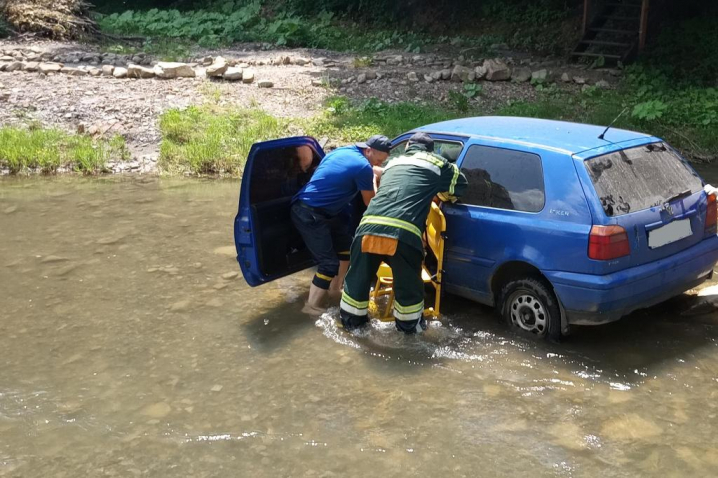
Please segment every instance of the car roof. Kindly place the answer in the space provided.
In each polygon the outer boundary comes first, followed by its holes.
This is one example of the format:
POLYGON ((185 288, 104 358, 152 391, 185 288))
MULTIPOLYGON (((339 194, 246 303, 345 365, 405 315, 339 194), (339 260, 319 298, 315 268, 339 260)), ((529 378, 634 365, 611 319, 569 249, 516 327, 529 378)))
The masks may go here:
POLYGON ((618 143, 630 141, 635 144, 638 139, 646 142, 659 141, 659 139, 642 133, 614 128, 609 128, 604 140, 598 138, 606 128, 602 126, 533 118, 484 116, 452 120, 426 125, 412 131, 453 134, 528 146, 534 149, 542 149, 569 154, 574 154, 599 148, 605 153, 623 148, 618 143))

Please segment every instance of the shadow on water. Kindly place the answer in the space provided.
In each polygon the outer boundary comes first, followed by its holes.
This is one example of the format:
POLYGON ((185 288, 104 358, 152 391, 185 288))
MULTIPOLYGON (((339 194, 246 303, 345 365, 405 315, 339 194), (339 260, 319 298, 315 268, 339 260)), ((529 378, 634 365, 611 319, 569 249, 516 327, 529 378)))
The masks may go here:
POLYGON ((302 302, 286 302, 260 312, 249 321, 242 324, 241 327, 252 345, 262 352, 274 352, 287 346, 294 340, 315 329, 315 319, 301 313, 302 302))

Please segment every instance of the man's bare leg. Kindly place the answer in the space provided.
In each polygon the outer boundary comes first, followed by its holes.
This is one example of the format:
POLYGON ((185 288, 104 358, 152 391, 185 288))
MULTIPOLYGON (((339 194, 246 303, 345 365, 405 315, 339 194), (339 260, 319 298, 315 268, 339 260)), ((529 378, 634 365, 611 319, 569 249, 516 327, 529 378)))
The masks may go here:
POLYGON ((320 288, 313 284, 311 284, 310 287, 308 300, 303 307, 302 312, 311 315, 320 315, 327 311, 323 306, 324 299, 327 295, 328 291, 320 288))
POLYGON ((340 261, 339 269, 338 273, 332 280, 329 289, 329 295, 332 300, 341 298, 341 296, 344 284, 344 280, 349 267, 349 261, 340 261))

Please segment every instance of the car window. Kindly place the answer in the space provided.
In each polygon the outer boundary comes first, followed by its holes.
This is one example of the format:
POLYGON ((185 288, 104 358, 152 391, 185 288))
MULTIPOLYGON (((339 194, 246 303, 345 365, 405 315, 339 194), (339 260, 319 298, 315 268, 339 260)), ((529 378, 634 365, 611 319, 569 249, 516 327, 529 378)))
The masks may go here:
POLYGON ((468 150, 463 161, 461 169, 468 181, 468 189, 460 201, 465 204, 513 210, 529 212, 537 212, 543 209, 545 200, 544 181, 541 158, 536 154, 501 148, 473 145, 468 150))
MULTIPOLYGON (((460 141, 435 140, 434 145, 434 153, 439 155, 451 162, 456 162, 464 146, 460 141)), ((407 141, 402 141, 393 147, 385 163, 403 154, 405 150, 407 141)))
POLYGON ((297 193, 310 179, 320 160, 319 156, 312 148, 311 153, 313 157, 311 166, 303 169, 300 164, 301 160, 298 153, 299 148, 292 146, 267 149, 257 152, 252 173, 250 193, 250 202, 253 204, 270 201, 285 197, 290 197, 297 193))
POLYGON ((665 143, 656 143, 624 150, 590 159, 585 162, 585 166, 593 183, 606 215, 610 217, 618 216, 664 204, 677 195, 698 192, 702 187, 702 181, 694 171, 672 150, 665 143))

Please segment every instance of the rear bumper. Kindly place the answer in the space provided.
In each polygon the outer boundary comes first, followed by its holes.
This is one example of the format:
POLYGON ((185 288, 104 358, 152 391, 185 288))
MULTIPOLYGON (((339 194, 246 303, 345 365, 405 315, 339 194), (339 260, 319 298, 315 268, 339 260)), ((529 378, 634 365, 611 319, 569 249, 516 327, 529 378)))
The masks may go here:
POLYGON ((565 310, 568 323, 578 325, 597 325, 615 321, 635 310, 648 307, 664 301, 696 286, 709 278, 718 259, 718 236, 713 236, 686 250, 672 256, 644 265, 602 276, 553 271, 544 271, 545 275, 551 282, 565 310))

